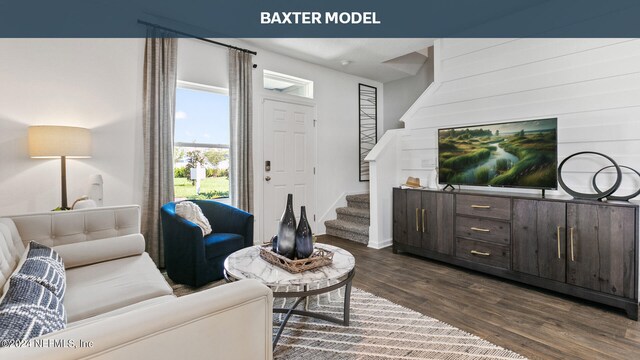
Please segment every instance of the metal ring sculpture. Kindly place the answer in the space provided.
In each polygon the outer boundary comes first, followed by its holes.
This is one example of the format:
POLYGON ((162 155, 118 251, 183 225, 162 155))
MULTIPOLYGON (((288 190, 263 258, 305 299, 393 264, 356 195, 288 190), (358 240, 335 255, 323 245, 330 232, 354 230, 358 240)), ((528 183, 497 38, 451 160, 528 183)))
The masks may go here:
POLYGON ((590 151, 581 151, 583 152, 578 152, 564 159, 560 164, 558 170, 558 181, 561 187, 570 195, 577 199, 600 200, 609 196, 617 190, 622 180, 622 173, 619 165, 610 157, 601 153, 590 151), (596 190, 597 194, 581 193, 573 190, 566 185, 562 177, 562 169, 565 163, 572 158, 583 154, 591 154, 600 156, 605 158, 613 164, 612 167, 616 167, 617 177, 616 181, 612 187, 604 191, 596 190))
MULTIPOLYGON (((613 200, 627 201, 639 195, 640 195, 640 188, 634 193, 629 195, 623 196, 608 196, 608 199, 613 200)), ((594 174, 592 181, 593 188, 597 191, 601 192, 596 183, 596 177, 604 170, 615 166, 612 165, 604 167, 594 174)), ((632 171, 640 177, 640 172, 630 167, 618 164, 619 168, 623 168, 628 169, 632 171)))

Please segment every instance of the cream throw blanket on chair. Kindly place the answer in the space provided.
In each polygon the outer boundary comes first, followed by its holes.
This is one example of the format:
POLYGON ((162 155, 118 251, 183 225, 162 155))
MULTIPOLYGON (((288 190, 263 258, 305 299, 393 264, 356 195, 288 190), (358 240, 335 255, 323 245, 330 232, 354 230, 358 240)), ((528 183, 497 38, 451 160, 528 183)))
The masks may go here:
POLYGON ((175 209, 177 215, 185 219, 194 223, 200 227, 203 233, 203 237, 211 233, 212 233, 212 228, 208 220, 204 215, 200 207, 196 204, 192 202, 188 201, 183 201, 176 204, 175 209))

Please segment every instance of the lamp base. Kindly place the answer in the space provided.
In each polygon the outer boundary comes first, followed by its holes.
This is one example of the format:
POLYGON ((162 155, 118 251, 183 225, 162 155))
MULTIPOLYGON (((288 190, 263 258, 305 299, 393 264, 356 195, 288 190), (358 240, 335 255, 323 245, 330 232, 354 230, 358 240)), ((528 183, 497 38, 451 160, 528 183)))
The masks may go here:
POLYGON ((61 156, 61 206, 57 209, 64 210, 71 210, 68 206, 67 197, 66 172, 66 156, 61 156))

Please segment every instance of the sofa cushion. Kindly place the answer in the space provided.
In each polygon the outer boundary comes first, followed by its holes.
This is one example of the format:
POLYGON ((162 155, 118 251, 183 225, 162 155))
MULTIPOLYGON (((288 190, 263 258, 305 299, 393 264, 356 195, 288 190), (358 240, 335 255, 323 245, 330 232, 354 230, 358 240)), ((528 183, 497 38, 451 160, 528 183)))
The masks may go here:
POLYGON ((87 241, 76 243, 57 246, 54 248, 63 259, 67 269, 78 267, 135 255, 141 255, 145 250, 145 244, 144 237, 140 234, 132 234, 123 236, 110 238, 87 241))
POLYGON ((12 277, 21 278, 38 283, 46 288, 56 295, 59 299, 63 299, 66 287, 65 272, 64 264, 57 252, 50 248, 32 241, 29 245, 26 260, 12 277))
POLYGON ((137 303, 120 308, 92 317, 77 321, 73 323, 68 324, 67 328, 73 328, 78 326, 82 326, 90 323, 129 312, 138 310, 150 307, 156 305, 161 304, 172 301, 178 298, 174 295, 165 295, 163 296, 157 297, 150 299, 137 303))
POLYGON ((78 210, 49 212, 11 216, 10 220, 12 220, 24 243, 33 240, 50 247, 78 242, 140 233, 140 210, 138 205, 130 206, 106 207, 78 210))
POLYGON ((244 238, 242 235, 226 233, 215 233, 204 237, 205 255, 208 260, 219 256, 228 255, 244 247, 244 238))
POLYGON ((17 260, 13 253, 9 249, 8 242, 11 241, 10 234, 8 237, 8 231, 4 224, 0 224, 0 288, 4 287, 5 284, 8 280, 14 269, 14 266, 17 264, 17 260), (3 230, 7 230, 6 232, 3 230))
POLYGON ((71 269, 67 270, 67 291, 64 302, 69 324, 70 323, 101 314, 139 302, 161 296, 172 294, 172 290, 147 253, 143 254, 71 269))
POLYGON ((6 229, 2 231, 8 231, 8 244, 7 244, 12 251, 19 256, 25 251, 26 247, 24 244, 16 226, 12 219, 8 218, 0 218, 0 224, 5 225, 0 227, 0 229, 6 229))
MULTIPOLYGON (((8 279, 9 279, 15 275, 19 270, 25 262, 26 260, 29 248, 29 244, 28 243, 26 249, 23 253, 10 276, 8 279)), ((10 285, 10 281, 6 281, 2 290, 3 296, 6 294, 10 285)), ((2 300, 0 297, 0 301, 2 300)))
POLYGON ((15 226, 12 220, 7 218, 0 218, 0 289, 2 289, 16 268, 21 258, 25 253, 25 247, 23 244, 15 226))
POLYGON ((53 293, 43 286, 37 283, 21 278, 11 277, 9 288, 0 306, 0 346, 10 345, 12 341, 26 340, 66 328, 65 311, 62 302, 53 293))

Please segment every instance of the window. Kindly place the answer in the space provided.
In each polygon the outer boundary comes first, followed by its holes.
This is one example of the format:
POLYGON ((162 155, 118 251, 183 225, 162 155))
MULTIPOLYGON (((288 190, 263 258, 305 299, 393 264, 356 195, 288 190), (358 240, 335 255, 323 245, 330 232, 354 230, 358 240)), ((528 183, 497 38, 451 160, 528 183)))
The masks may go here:
POLYGON ((291 95, 313 99, 313 81, 295 77, 267 70, 263 70, 263 85, 264 89, 280 93, 283 93, 291 95))
POLYGON ((191 199, 212 199, 229 197, 229 146, 230 142, 229 103, 228 91, 225 89, 187 82, 179 81, 176 93, 176 107, 174 137, 174 187, 176 200, 191 199))

